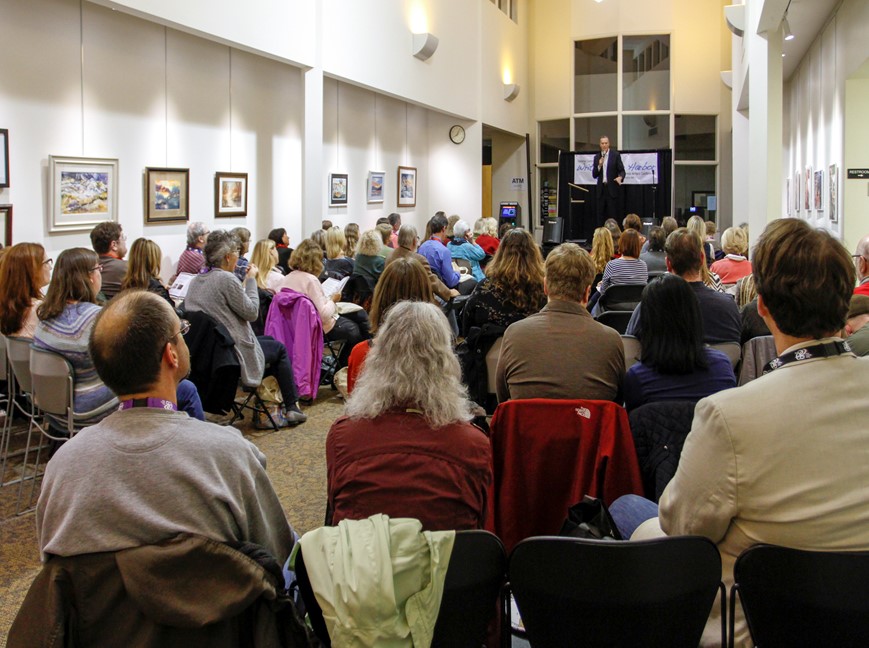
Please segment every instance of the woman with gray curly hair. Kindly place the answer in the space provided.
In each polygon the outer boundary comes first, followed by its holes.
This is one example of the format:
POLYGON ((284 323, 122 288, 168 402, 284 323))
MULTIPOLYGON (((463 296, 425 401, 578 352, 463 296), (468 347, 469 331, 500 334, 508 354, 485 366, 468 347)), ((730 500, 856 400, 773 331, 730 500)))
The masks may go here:
POLYGON ((356 386, 347 403, 345 413, 332 426, 326 440, 329 509, 332 525, 343 519, 363 519, 377 513, 419 519, 426 530, 475 529, 483 526, 486 504, 487 488, 491 480, 491 447, 487 436, 470 422, 472 415, 466 387, 462 384, 459 363, 452 349, 452 335, 445 315, 434 304, 422 302, 400 302, 391 307, 367 357, 356 386))

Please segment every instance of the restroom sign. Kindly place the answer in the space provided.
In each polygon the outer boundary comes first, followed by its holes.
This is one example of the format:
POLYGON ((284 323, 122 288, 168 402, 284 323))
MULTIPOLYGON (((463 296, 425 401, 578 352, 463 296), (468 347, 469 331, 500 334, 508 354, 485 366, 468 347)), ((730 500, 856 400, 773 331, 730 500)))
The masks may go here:
POLYGON ((519 191, 524 192, 526 189, 525 177, 513 177, 511 180, 511 189, 514 191, 519 191))

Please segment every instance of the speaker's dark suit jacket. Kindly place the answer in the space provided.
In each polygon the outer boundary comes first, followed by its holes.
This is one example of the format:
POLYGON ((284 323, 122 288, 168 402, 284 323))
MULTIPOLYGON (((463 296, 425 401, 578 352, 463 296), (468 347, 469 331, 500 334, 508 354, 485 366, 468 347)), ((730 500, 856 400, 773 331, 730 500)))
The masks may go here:
POLYGON ((597 188, 598 196, 602 195, 605 189, 609 197, 614 198, 618 197, 620 185, 615 182, 615 178, 619 177, 624 180, 626 173, 620 154, 617 150, 610 148, 606 167, 601 174, 598 164, 601 157, 600 151, 595 155, 593 163, 593 177, 597 179, 597 188), (606 178, 606 184, 603 184, 604 174, 606 178))

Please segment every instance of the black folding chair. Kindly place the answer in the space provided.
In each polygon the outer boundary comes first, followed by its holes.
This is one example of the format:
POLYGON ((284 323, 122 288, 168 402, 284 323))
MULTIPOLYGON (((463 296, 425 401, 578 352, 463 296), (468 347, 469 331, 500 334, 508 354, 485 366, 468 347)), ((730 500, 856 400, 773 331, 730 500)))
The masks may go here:
POLYGON ((598 315, 595 319, 599 322, 616 330, 619 334, 624 335, 634 311, 608 310, 598 315))
MULTIPOLYGON (((485 643, 489 625, 500 609, 502 639, 508 636, 504 606, 506 586, 506 557, 503 545, 497 537, 487 531, 477 530, 456 531, 455 542, 446 574, 443 595, 431 646, 438 648, 478 648, 485 643)), ((326 647, 331 646, 331 641, 319 606, 310 583, 300 548, 295 560, 295 571, 301 595, 306 607, 313 630, 326 647)))
POLYGON ((577 646, 697 648, 717 593, 722 592, 722 646, 725 642, 725 596, 721 576, 721 560, 716 545, 704 537, 686 536, 635 542, 619 542, 545 536, 526 539, 515 546, 509 562, 509 581, 531 645, 548 647, 577 646))
POLYGON ((737 594, 740 600, 754 644, 762 648, 813 646, 860 647, 869 645, 869 552, 827 552, 799 550, 770 545, 756 545, 743 552, 736 561, 730 601, 730 639, 733 646, 734 617, 737 594))
POLYGON ((604 292, 599 299, 598 306, 599 311, 633 311, 640 302, 642 297, 642 292, 647 284, 630 284, 622 285, 610 285, 604 292))

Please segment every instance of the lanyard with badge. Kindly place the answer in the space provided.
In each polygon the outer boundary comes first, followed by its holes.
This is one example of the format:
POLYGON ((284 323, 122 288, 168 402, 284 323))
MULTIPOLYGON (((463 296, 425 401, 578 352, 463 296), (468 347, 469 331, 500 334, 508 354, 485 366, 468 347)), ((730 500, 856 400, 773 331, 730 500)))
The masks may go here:
POLYGON ((846 354, 854 355, 846 341, 832 341, 794 350, 783 354, 773 359, 765 365, 762 374, 764 375, 785 365, 805 360, 821 358, 828 358, 846 354))
POLYGON ((119 408, 120 411, 126 410, 138 407, 143 407, 173 411, 177 411, 177 407, 175 403, 164 399, 149 397, 147 398, 130 399, 121 402, 119 408))

